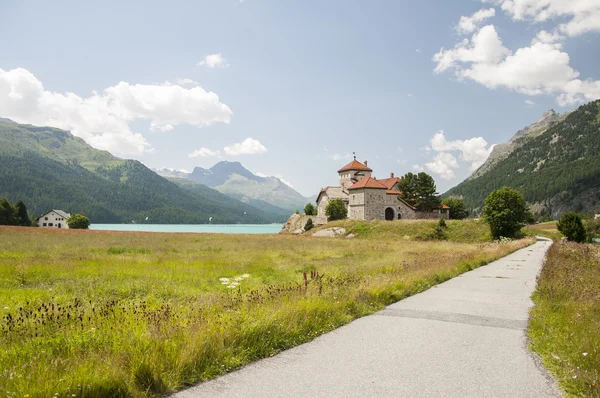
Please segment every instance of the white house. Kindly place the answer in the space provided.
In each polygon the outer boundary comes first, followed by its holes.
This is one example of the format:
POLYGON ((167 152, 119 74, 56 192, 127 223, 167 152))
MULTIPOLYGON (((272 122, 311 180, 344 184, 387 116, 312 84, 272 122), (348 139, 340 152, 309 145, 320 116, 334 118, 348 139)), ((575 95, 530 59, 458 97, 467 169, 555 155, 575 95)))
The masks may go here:
POLYGON ((69 228, 67 222, 68 218, 72 215, 61 210, 52 210, 37 218, 39 227, 46 228, 69 228))

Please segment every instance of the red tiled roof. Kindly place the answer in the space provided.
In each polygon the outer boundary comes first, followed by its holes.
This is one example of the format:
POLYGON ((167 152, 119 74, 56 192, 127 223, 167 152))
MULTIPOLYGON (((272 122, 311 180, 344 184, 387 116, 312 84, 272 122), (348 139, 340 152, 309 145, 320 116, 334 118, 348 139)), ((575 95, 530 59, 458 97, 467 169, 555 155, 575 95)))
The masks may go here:
POLYGON ((391 178, 382 179, 378 180, 378 181, 385 185, 388 189, 392 189, 393 186, 400 181, 400 178, 396 177, 393 177, 391 178))
POLYGON ((444 204, 441 204, 441 208, 446 209, 450 209, 450 207, 444 204))
POLYGON ((397 190, 393 190, 389 189, 386 192, 386 194, 399 195, 401 194, 401 192, 397 190))
POLYGON ((338 173, 344 171, 354 170, 361 171, 367 171, 372 172, 372 169, 371 169, 357 160, 354 160, 348 164, 339 170, 338 169, 338 173))
POLYGON ((416 207, 415 207, 404 200, 400 197, 398 197, 398 200, 402 202, 409 207, 414 210, 416 210, 416 207))
POLYGON ((387 191, 387 187, 375 179, 371 177, 365 177, 359 181, 348 188, 349 189, 359 189, 363 188, 378 189, 386 189, 387 191))

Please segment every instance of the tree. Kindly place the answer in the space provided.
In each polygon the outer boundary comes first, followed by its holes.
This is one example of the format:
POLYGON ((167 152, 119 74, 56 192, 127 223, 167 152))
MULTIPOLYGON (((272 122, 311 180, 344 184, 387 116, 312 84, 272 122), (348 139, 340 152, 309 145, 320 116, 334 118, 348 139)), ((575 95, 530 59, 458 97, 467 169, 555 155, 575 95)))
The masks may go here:
POLYGON ((581 217, 577 213, 573 212, 568 212, 563 215, 557 224, 557 229, 570 241, 581 243, 585 242, 586 238, 586 231, 583 224, 581 217))
POLYGON ((16 205, 15 208, 15 215, 16 213, 15 221, 17 225, 24 226, 31 226, 32 222, 28 214, 28 212, 27 208, 25 204, 22 200, 19 200, 16 205))
POLYGON ((422 172, 415 174, 410 172, 404 175, 398 184, 399 189, 401 192, 401 198, 422 211, 429 211, 433 208, 437 207, 440 203, 434 179, 426 173, 422 172))
POLYGON ((485 204, 482 210, 482 214, 485 221, 490 227, 492 235, 495 239, 502 237, 512 238, 517 237, 522 227, 526 224, 528 207, 523 196, 520 192, 508 187, 504 187, 494 191, 485 199, 485 204))
POLYGON ((466 209, 465 211, 464 199, 457 197, 447 197, 441 203, 449 207, 450 207, 449 214, 450 219, 459 220, 467 218, 469 213, 466 209))
POLYGON ((592 218, 594 217, 587 219, 585 224, 586 230, 587 241, 591 243, 594 239, 600 238, 600 218, 592 218))
POLYGON ((0 201, 0 225, 15 225, 15 210, 11 203, 5 198, 1 198, 0 201))
POLYGON ((304 214, 310 216, 316 215, 316 210, 315 206, 311 203, 308 203, 304 208, 304 214))
POLYGON ((304 230, 307 231, 311 230, 314 226, 312 219, 309 218, 306 223, 304 227, 304 230))
POLYGON ((327 217, 328 221, 338 220, 347 218, 347 210, 344 202, 340 199, 333 199, 327 204, 325 212, 327 217))
POLYGON ((80 214, 72 214, 67 221, 67 223, 70 229, 88 229, 90 224, 90 223, 89 219, 85 216, 80 214))

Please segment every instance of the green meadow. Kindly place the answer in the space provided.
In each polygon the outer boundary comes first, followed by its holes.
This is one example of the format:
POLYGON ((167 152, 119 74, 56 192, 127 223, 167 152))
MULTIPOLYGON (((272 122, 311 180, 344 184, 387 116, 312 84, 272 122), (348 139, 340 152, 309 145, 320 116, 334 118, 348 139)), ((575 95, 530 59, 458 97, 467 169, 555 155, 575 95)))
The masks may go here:
MULTIPOLYGON (((0 395, 14 397, 121 397, 137 397, 162 395, 220 375, 250 362, 313 339, 319 335, 462 273, 485 264, 531 243, 532 239, 494 244, 458 231, 454 241, 426 241, 410 233, 416 224, 397 220, 384 226, 401 230, 390 238, 390 231, 378 234, 363 224, 355 239, 326 239, 307 236, 178 234, 53 230, 0 226, 0 395)), ((461 231, 469 225, 449 223, 449 230, 461 231)))

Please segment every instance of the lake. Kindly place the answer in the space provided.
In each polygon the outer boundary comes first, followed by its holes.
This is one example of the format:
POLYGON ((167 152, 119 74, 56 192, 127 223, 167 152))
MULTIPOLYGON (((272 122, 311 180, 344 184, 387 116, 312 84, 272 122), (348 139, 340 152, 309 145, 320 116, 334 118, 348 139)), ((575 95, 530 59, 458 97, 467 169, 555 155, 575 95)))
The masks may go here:
POLYGON ((226 225, 212 224, 191 225, 181 224, 91 224, 89 229, 94 230, 125 231, 150 232, 169 232, 192 233, 211 233, 234 234, 278 234, 284 224, 230 224, 226 225))

